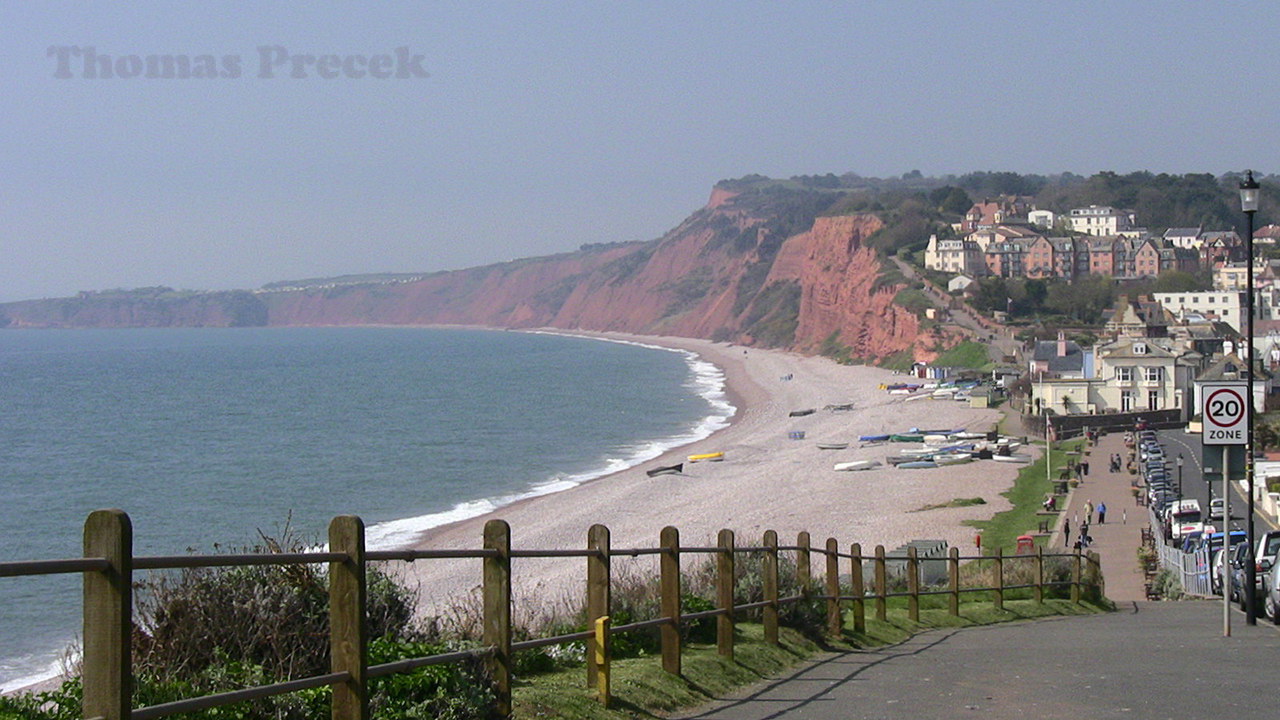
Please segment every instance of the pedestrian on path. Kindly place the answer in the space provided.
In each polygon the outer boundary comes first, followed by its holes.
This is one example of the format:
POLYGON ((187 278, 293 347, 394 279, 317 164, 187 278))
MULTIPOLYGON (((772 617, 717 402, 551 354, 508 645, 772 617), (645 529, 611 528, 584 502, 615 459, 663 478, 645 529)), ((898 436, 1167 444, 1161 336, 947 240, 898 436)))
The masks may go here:
POLYGON ((1086 500, 1084 507, 1085 523, 1086 525, 1092 522, 1092 516, 1094 507, 1090 500, 1086 500))
POLYGON ((1098 525, 1105 524, 1105 517, 1107 509, 1105 502, 1100 502, 1097 509, 1098 515, 1098 525))
POLYGON ((1064 517, 1063 524, 1064 546, 1069 548, 1070 544, 1070 535, 1071 529, 1070 521, 1064 517))
POLYGON ((1083 475, 1087 476, 1089 473, 1089 463, 1090 462, 1086 461, 1080 464, 1083 469, 1083 475))

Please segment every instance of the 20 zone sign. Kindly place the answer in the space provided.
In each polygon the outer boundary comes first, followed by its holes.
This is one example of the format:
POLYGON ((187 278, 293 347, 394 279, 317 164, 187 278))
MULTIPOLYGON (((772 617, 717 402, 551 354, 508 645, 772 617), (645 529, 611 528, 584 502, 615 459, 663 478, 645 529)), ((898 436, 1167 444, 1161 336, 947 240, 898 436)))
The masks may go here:
POLYGON ((1247 445, 1247 436, 1248 388, 1246 383, 1234 382, 1232 383, 1209 383, 1202 386, 1202 405, 1203 429, 1202 444, 1207 445, 1247 445))

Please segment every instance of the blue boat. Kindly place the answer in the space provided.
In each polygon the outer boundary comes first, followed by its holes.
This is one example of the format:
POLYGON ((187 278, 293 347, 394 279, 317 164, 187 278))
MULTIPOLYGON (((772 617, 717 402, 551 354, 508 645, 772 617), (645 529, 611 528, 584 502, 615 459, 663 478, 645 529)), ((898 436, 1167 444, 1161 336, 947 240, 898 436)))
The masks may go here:
POLYGON ((880 435, 864 435, 859 437, 859 441, 866 442, 884 442, 889 440, 890 435, 886 434, 880 435))

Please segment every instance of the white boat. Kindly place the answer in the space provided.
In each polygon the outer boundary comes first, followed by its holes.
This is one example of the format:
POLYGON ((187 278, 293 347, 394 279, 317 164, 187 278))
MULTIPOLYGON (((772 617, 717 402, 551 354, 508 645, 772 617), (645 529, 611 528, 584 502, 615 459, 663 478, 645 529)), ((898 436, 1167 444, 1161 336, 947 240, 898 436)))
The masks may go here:
POLYGON ((860 460, 838 463, 835 464, 833 469, 836 471, 856 471, 872 469, 881 465, 880 462, 873 460, 860 460))
POLYGON ((970 462, 972 459, 972 454, 965 452, 957 452, 955 453, 943 453, 935 454, 932 458, 933 462, 939 465, 952 465, 970 462))
POLYGON ((930 461, 914 461, 916 462, 911 462, 899 464, 897 467, 901 469, 930 469, 939 467, 937 463, 930 461))
POLYGON ((992 459, 999 462, 1016 463, 1028 463, 1032 460, 1030 456, 1018 454, 1014 454, 1012 455, 993 455, 992 459))
POLYGON ((952 433, 951 437, 955 439, 966 440, 981 440, 986 438, 986 433, 972 432, 965 431, 967 432, 960 432, 952 433))
POLYGON ((937 446, 947 445, 951 442, 947 435, 937 434, 923 435, 923 441, 926 445, 937 446))
POLYGON ((832 443, 816 443, 819 450, 840 450, 848 448, 849 443, 845 442, 834 442, 832 443))

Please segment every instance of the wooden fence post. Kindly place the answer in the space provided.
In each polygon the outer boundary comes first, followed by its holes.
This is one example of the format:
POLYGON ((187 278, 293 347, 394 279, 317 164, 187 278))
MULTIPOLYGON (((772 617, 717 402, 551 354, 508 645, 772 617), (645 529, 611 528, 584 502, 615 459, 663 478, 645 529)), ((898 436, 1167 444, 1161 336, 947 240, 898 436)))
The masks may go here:
POLYGON ((1096 578, 1096 581, 1090 581, 1091 586, 1096 583, 1099 599, 1105 598, 1105 576, 1102 574, 1100 564, 1100 557, 1097 552, 1090 550, 1088 554, 1090 571, 1089 578, 1096 578))
POLYGON ((876 618, 881 621, 885 621, 887 617, 887 584, 885 560, 885 551, 883 545, 876 545, 874 564, 876 603, 876 618))
POLYGON ((800 531, 797 537, 796 568, 796 578, 802 595, 806 597, 810 594, 811 575, 810 556, 810 534, 806 531, 800 531))
POLYGON ((347 671, 351 676, 348 681, 333 686, 332 705, 332 720, 364 720, 370 715, 366 673, 368 664, 366 611, 367 607, 367 593, 365 547, 365 527, 360 517, 346 515, 334 517, 329 526, 329 546, 331 551, 345 553, 348 559, 329 563, 330 637, 331 667, 333 672, 347 671))
POLYGON ((842 620, 839 596, 840 592, 838 564, 838 541, 834 538, 828 538, 826 542, 825 567, 825 583, 827 599, 827 630, 829 635, 839 636, 842 629, 842 620))
POLYGON ((852 543, 850 547, 851 561, 851 594, 854 598, 852 606, 855 633, 864 633, 866 629, 865 606, 865 589, 863 577, 863 561, 860 543, 852 543))
POLYGON ((908 593, 908 614, 910 621, 919 622, 919 573, 918 552, 916 546, 909 546, 906 565, 908 593))
POLYGON ((772 530, 766 530, 763 536, 763 544, 766 549, 763 560, 763 583, 764 599, 768 604, 763 607, 763 620, 765 641, 775 646, 779 644, 778 622, 779 608, 778 565, 778 542, 777 533, 772 530))
POLYGON ((488 666, 496 687, 496 712, 501 717, 510 717, 512 710, 511 695, 512 685, 511 572, 510 561, 511 542, 509 525, 505 521, 496 519, 485 523, 483 535, 485 549, 498 551, 496 556, 484 558, 483 573, 483 643, 493 648, 488 660, 488 666))
POLYGON ((1037 547, 1036 554, 1036 604, 1043 604, 1044 600, 1044 547, 1037 547))
POLYGON ((1004 610, 1004 555, 1002 547, 996 547, 995 552, 994 564, 995 576, 994 606, 997 611, 1004 610))
POLYGON ((680 542, 678 529, 672 526, 665 526, 661 532, 660 543, 662 550, 660 557, 660 567, 661 609, 668 622, 660 627, 661 648, 663 669, 667 672, 676 675, 681 675, 681 640, 680 636, 681 612, 680 542))
POLYGON ((130 518, 122 510, 96 510, 88 515, 84 526, 83 545, 84 557, 105 558, 110 565, 106 570, 83 573, 83 631, 84 643, 82 663, 83 711, 86 718, 101 717, 107 720, 127 720, 131 714, 132 677, 131 673, 132 605, 132 528, 130 518))
MULTIPOLYGON (((609 529, 601 524, 594 524, 588 529, 587 547, 599 554, 587 557, 587 618, 588 626, 594 628, 598 620, 611 615, 611 579, 610 534, 609 529)), ((594 636, 587 642, 587 687, 597 686, 597 675, 600 669, 597 658, 608 657, 610 651, 607 632, 604 636, 604 647, 597 647, 600 635, 594 636)))
POLYGON ((1081 560, 1082 556, 1079 548, 1076 548, 1073 553, 1072 560, 1072 569, 1071 601, 1076 604, 1081 604, 1081 560))
POLYGON ((732 530, 722 529, 718 535, 717 572, 717 594, 718 608, 723 611, 717 618, 717 650, 720 655, 732 660, 734 655, 734 585, 735 577, 734 534, 732 530))
POLYGON ((959 548, 952 546, 949 551, 949 558, 948 569, 950 586, 949 605, 950 614, 954 617, 959 617, 960 613, 960 584, 959 561, 959 548))

